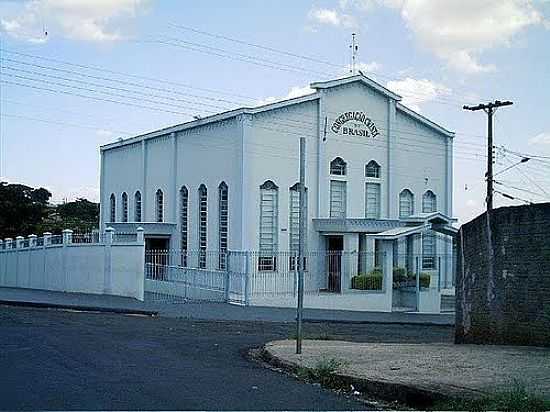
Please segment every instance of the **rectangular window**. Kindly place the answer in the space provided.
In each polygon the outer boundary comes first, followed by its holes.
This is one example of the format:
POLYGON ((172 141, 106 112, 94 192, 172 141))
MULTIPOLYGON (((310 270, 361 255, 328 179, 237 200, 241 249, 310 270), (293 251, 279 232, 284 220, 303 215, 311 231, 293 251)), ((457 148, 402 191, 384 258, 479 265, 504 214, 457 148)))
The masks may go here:
POLYGON ((435 247, 435 242, 436 238, 434 233, 430 232, 426 232, 422 234, 422 268, 428 270, 432 270, 436 268, 435 261, 436 257, 435 256, 436 252, 435 247))
POLYGON ((226 268, 228 241, 228 189, 224 182, 219 187, 219 233, 219 270, 225 270, 226 268))
POLYGON ((330 218, 346 218, 346 181, 331 180, 330 185, 330 218))
POLYGON ((276 270, 276 255, 278 247, 278 192, 276 188, 260 189, 260 223, 259 250, 260 254, 258 262, 258 270, 263 271, 272 271, 276 270))
POLYGON ((366 207, 365 216, 367 218, 376 219, 380 219, 380 184, 376 183, 366 183, 366 198, 365 203, 366 207))

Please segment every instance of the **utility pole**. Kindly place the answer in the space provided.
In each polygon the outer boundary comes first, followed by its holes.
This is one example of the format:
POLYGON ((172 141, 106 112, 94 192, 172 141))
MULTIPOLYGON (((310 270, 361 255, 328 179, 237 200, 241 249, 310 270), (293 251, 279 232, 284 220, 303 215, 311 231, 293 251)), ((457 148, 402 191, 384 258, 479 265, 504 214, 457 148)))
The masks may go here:
POLYGON ((299 186, 299 247, 297 260, 294 264, 298 265, 298 287, 297 310, 297 325, 296 354, 302 354, 302 332, 303 310, 304 288, 305 250, 306 238, 307 207, 305 182, 306 164, 306 142, 304 137, 300 137, 300 157, 299 186))
POLYGON ((487 104, 479 104, 476 106, 470 106, 464 105, 462 109, 473 111, 484 110, 488 117, 488 129, 487 162, 487 171, 486 175, 487 187, 486 201, 487 205, 487 211, 491 211, 493 208, 493 182, 494 184, 493 175, 493 115, 497 108, 504 106, 508 106, 514 103, 510 101, 506 101, 502 102, 496 99, 495 101, 487 104))
POLYGON ((352 33, 352 42, 350 46, 349 46, 351 50, 351 62, 350 73, 355 76, 355 71, 356 55, 358 50, 358 46, 356 43, 356 33, 352 33))

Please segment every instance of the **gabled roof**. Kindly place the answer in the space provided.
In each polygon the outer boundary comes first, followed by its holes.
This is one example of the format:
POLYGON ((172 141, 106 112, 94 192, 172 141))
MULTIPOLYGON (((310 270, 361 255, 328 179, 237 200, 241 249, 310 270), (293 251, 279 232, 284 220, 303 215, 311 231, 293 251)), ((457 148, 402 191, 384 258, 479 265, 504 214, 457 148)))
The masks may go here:
POLYGON ((359 82, 364 84, 370 88, 376 90, 386 96, 398 101, 399 101, 403 98, 401 96, 391 91, 375 81, 363 75, 359 74, 360 75, 355 75, 332 80, 311 83, 310 86, 313 89, 324 89, 336 87, 344 85, 355 82, 359 82))

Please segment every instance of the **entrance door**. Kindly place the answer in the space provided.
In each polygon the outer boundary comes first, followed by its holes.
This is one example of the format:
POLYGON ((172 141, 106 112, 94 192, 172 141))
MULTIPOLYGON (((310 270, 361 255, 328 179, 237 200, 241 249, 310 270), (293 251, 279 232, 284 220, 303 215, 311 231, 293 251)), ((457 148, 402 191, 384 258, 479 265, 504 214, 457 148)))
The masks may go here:
POLYGON ((168 249, 169 245, 169 239, 165 238, 145 238, 145 260, 146 274, 147 278, 157 280, 165 280, 167 273, 167 267, 169 263, 169 253, 168 249))
POLYGON ((342 262, 343 240, 343 236, 329 236, 327 239, 327 244, 326 265, 328 273, 328 292, 341 293, 341 270, 342 262))

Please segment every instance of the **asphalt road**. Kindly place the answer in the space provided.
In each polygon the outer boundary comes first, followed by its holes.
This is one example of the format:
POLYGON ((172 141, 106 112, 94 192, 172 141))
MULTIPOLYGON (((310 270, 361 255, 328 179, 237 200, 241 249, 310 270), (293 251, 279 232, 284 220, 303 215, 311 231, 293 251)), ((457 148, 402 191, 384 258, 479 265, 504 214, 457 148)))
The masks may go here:
MULTIPOLYGON (((69 409, 74 410, 123 409, 250 410, 313 409, 336 410, 366 409, 365 404, 267 369, 243 357, 250 347, 260 346, 267 341, 287 337, 294 333, 294 325, 281 323, 193 321, 181 319, 144 317, 98 313, 85 313, 0 306, 0 409, 69 409)), ((312 337, 328 335, 337 339, 373 342, 452 342, 453 328, 442 326, 314 323, 305 325, 305 333, 312 337)))

